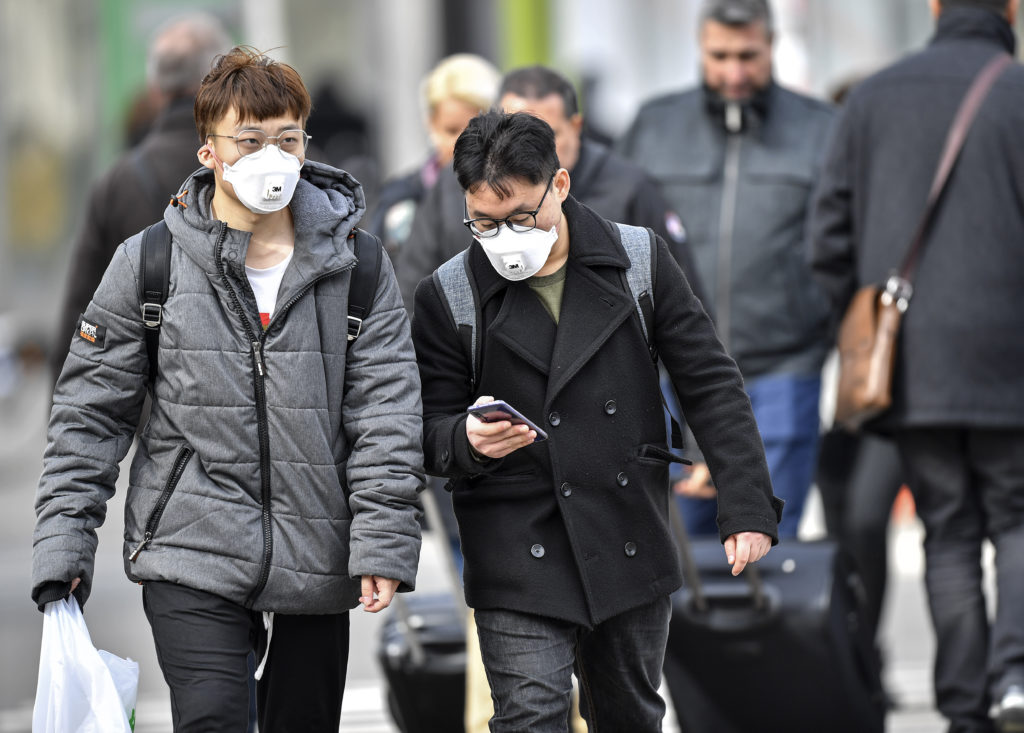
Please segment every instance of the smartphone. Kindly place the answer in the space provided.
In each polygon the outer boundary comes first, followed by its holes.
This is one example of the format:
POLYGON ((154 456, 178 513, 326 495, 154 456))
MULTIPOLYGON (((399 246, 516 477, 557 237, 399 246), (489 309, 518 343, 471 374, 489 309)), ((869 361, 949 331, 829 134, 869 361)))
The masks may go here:
POLYGON ((548 438, 547 433, 537 425, 503 400, 494 401, 471 406, 466 410, 483 422, 496 422, 505 420, 509 421, 514 425, 525 424, 532 430, 536 432, 537 436, 534 442, 539 442, 548 438))

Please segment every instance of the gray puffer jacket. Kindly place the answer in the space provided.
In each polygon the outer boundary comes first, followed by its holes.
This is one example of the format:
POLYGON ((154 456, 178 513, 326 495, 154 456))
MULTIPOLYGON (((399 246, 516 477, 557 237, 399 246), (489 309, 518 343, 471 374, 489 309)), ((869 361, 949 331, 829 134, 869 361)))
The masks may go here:
MULTIPOLYGON (((413 588, 420 547, 418 492, 422 486, 420 387, 408 322, 389 260, 384 257, 372 307, 357 341, 346 340, 347 298, 355 258, 349 234, 365 210, 361 186, 345 172, 307 161, 291 204, 295 227, 295 251, 281 285, 273 319, 264 333, 243 267, 250 236, 210 217, 214 174, 203 169, 182 185, 186 207, 168 207, 164 215, 173 239, 169 296, 164 307, 152 412, 132 463, 125 512, 125 569, 132 581, 165 580, 212 592, 256 610, 308 614, 339 612, 357 606, 362 574, 400 579, 402 591, 413 588)), ((84 317, 57 385, 37 501, 33 561, 33 599, 43 603, 75 577, 82 577, 79 600, 87 599, 92 581, 96 535, 139 418, 147 386, 148 365, 137 288, 140 234, 120 246, 84 317)))

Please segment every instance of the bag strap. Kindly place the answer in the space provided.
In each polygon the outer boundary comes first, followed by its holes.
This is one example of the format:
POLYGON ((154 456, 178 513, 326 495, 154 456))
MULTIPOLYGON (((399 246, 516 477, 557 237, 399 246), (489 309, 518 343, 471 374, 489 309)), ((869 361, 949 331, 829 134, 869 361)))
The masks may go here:
POLYGON ((158 354, 159 332, 162 320, 162 308, 168 293, 171 249, 172 239, 165 220, 161 220, 146 228, 143 233, 140 251, 140 268, 139 295, 141 306, 141 315, 145 330, 146 347, 149 364, 149 384, 153 385, 158 369, 158 354))
POLYGON ((478 354, 477 323, 479 319, 478 303, 472 282, 469 276, 469 250, 468 248, 441 265, 432 275, 435 286, 445 303, 453 325, 463 342, 463 348, 469 360, 471 368, 471 390, 475 391, 478 375, 478 354))
MULTIPOLYGON (((162 322, 162 308, 167 298, 169 286, 170 258, 172 240, 165 221, 161 220, 144 229, 140 254, 140 273, 139 294, 149 367, 149 379, 152 386, 158 371, 158 355, 159 333, 162 322)), ((363 321, 370 311, 378 282, 382 259, 382 248, 379 238, 361 229, 356 229, 348 235, 354 239, 357 262, 352 274, 347 323, 347 338, 350 343, 361 334, 363 321)))
POLYGON ((354 239, 354 249, 357 262, 351 277, 347 322, 347 341, 352 342, 361 335, 363 322, 370 311, 378 283, 382 259, 382 244, 377 236, 359 228, 350 231, 349 237, 354 239))
POLYGON ((947 135, 939 164, 935 172, 924 213, 915 232, 912 242, 897 275, 890 277, 886 284, 886 290, 882 297, 885 305, 895 301, 901 312, 905 311, 913 292, 910 280, 915 270, 939 201, 977 113, 997 79, 1012 64, 1013 59, 1009 54, 1000 53, 988 62, 973 80, 958 109, 947 135))

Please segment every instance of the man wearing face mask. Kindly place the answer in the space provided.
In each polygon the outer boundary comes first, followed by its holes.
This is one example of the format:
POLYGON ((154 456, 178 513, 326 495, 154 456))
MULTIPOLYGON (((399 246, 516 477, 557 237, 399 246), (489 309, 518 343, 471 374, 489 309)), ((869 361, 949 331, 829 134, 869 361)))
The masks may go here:
POLYGON ((72 594, 84 605, 92 589, 96 534, 137 425, 146 391, 152 395, 152 410, 133 459, 125 512, 125 571, 138 584, 164 676, 170 690, 175 731, 245 730, 249 706, 246 658, 255 651, 259 730, 338 730, 349 649, 349 610, 362 603, 368 613, 387 608, 395 592, 414 587, 420 543, 418 492, 422 486, 420 387, 407 319, 388 258, 382 253, 379 271, 357 267, 352 230, 365 210, 362 188, 348 173, 305 159, 310 96, 295 69, 241 46, 218 58, 198 91, 194 108, 201 168, 186 180, 163 216, 172 241, 168 295, 160 313, 159 368, 152 382, 138 289, 142 233, 122 243, 85 313, 54 394, 47 451, 36 500, 32 598, 41 607, 72 594), (348 333, 347 304, 356 276, 369 277, 374 296, 357 338, 348 333))
POLYGON ((665 489, 670 459, 660 403, 658 370, 651 360, 647 335, 656 345, 718 484, 720 534, 734 573, 764 556, 775 541, 780 504, 774 496, 742 379, 663 239, 642 240, 651 257, 652 306, 643 321, 626 280, 631 261, 615 226, 570 196, 570 174, 559 163, 552 128, 534 115, 493 111, 474 118, 455 144, 454 170, 464 191, 464 222, 474 241, 467 250, 416 288, 413 335, 423 385, 425 462, 429 473, 449 477, 463 549, 466 601, 474 609, 481 652, 495 703, 491 731, 566 731, 574 665, 580 684, 580 710, 593 730, 659 731, 666 706, 658 693, 670 612, 669 594, 682 582, 668 521, 665 489), (469 354, 439 284, 452 265, 465 272, 478 315, 475 350, 469 354), (468 406, 492 400, 501 398, 548 432, 546 441, 530 426, 501 419, 487 423, 467 414, 468 406))
MULTIPOLYGON (((571 82, 555 70, 542 66, 531 66, 513 70, 504 75, 498 95, 498 106, 509 112, 528 112, 547 122, 554 131, 559 162, 573 176, 575 197, 581 202, 611 220, 651 228, 669 244, 672 254, 681 265, 694 292, 702 299, 704 294, 682 222, 666 201, 655 181, 642 169, 583 134, 584 120, 579 108, 576 92, 571 82)), ((411 307, 414 290, 422 278, 470 244, 470 236, 460 224, 463 205, 463 193, 452 170, 448 167, 440 172, 437 183, 424 199, 413 221, 407 245, 402 252, 397 267, 400 286, 407 305, 411 307)))
MULTIPOLYGON (((820 371, 827 351, 827 301, 815 283, 807 265, 805 218, 833 114, 828 105, 779 87, 772 79, 773 27, 768 0, 706 0, 701 11, 700 34, 703 86, 647 102, 617 147, 624 156, 647 169, 661 184, 666 197, 687 224, 691 247, 708 294, 705 304, 714 317, 718 333, 743 374, 766 449, 774 490, 787 504, 779 535, 794 538, 816 465, 819 422, 820 371)), ((687 526, 693 534, 713 533, 715 504, 706 464, 697 461, 689 478, 674 485, 684 497, 687 526)))

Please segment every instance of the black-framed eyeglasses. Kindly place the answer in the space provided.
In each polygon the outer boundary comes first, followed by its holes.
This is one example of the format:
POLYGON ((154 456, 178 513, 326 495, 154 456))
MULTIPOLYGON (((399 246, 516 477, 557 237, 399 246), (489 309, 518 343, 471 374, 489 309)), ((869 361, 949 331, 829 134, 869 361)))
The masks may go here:
POLYGON ((463 224, 468 227, 473 234, 479 237, 484 238, 496 236, 499 230, 499 225, 503 224, 514 232, 521 233, 529 231, 536 227, 536 216, 543 205, 544 201, 553 181, 553 174, 537 207, 531 211, 514 213, 507 217, 499 219, 484 217, 472 219, 465 218, 463 224))
POLYGON ((236 135, 210 134, 209 137, 220 137, 234 140, 239 154, 243 156, 258 152, 270 144, 277 145, 282 151, 297 156, 305 151, 311 137, 305 131, 296 129, 282 131, 278 136, 270 136, 259 130, 243 130, 236 135))

